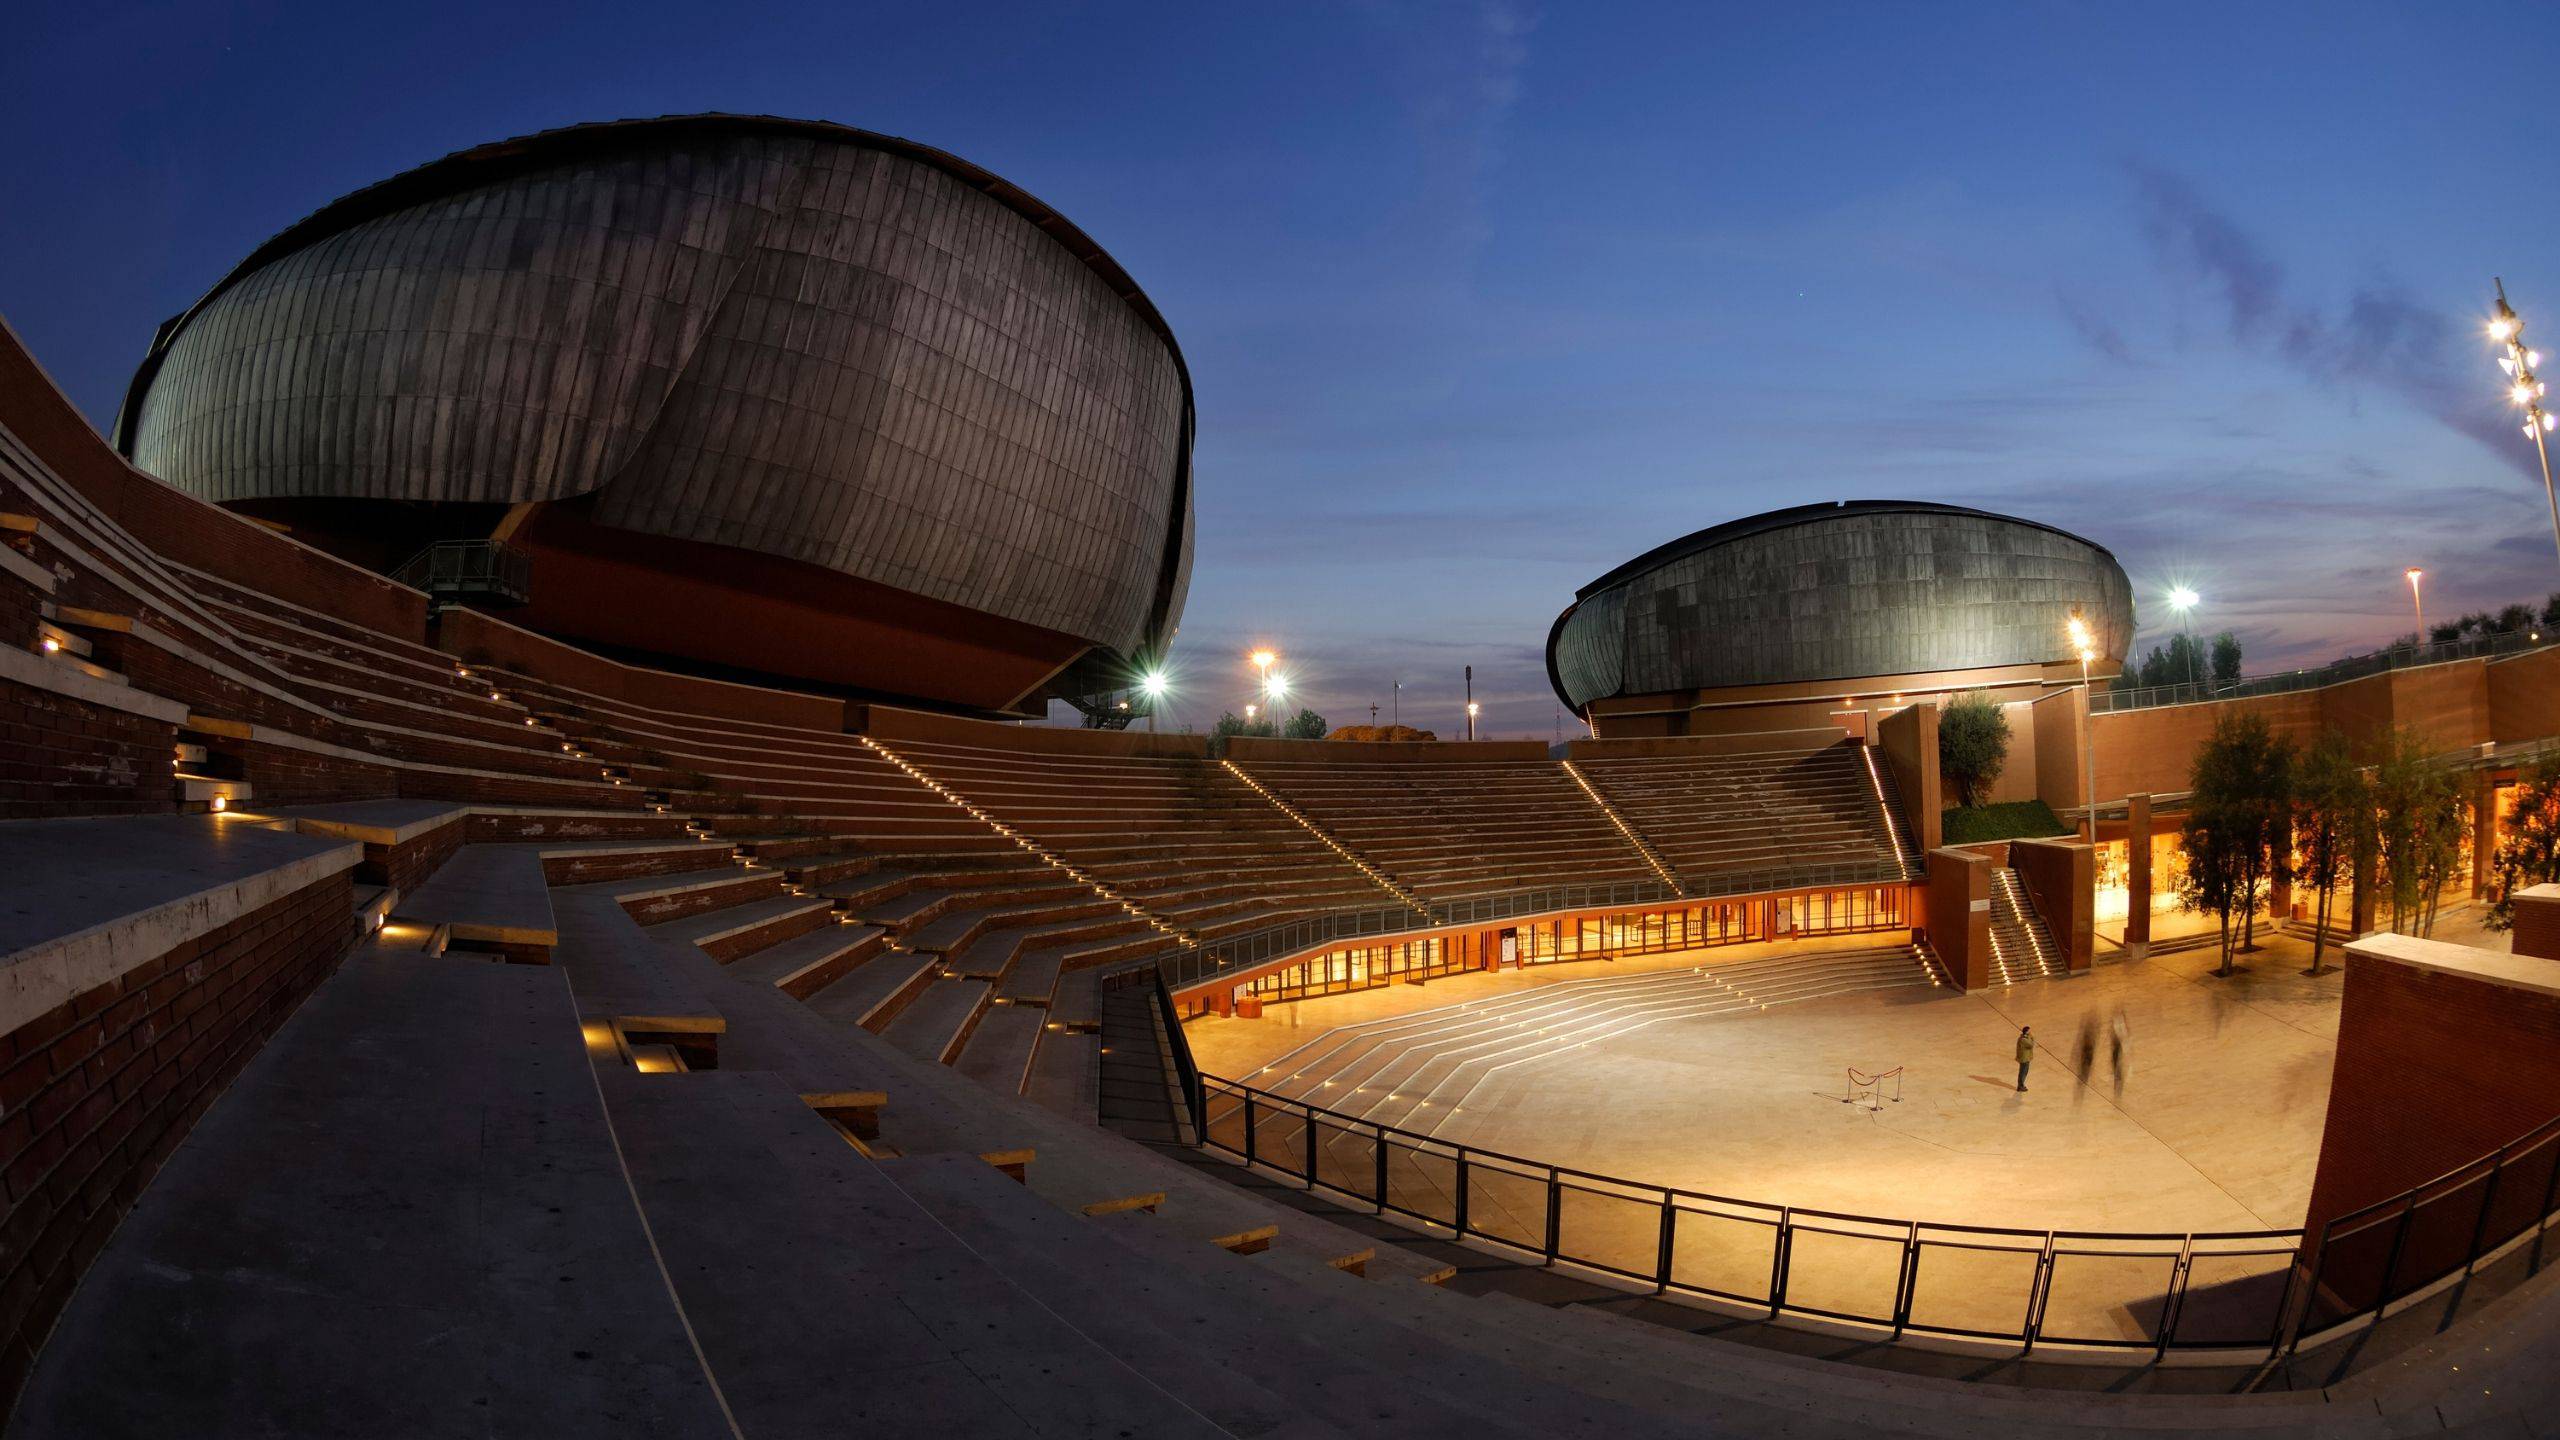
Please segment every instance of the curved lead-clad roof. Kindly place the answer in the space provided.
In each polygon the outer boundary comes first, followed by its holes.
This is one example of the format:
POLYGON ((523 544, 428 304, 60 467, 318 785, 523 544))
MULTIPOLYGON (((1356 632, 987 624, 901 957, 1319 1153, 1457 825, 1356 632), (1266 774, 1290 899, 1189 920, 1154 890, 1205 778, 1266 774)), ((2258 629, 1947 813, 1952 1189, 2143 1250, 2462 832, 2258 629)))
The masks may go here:
POLYGON ((1977 510, 1925 502, 1867 500, 1794 507, 1711 526, 1639 556, 1582 588, 1551 629, 1547 647, 1548 673, 1558 695, 1574 709, 1614 696, 1793 682, 1814 682, 2069 660, 2065 621, 2075 605, 2092 621, 2102 655, 2120 660, 2135 626, 2130 583, 2108 550, 2054 527, 1977 510))
POLYGON ((1178 347, 1158 311, 1101 248, 1047 205, 977 166, 918 143, 828 123, 705 114, 574 126, 458 152, 336 201, 266 242, 157 336, 118 416, 117 445, 146 470, 214 501, 303 497, 512 504, 592 495, 598 524, 785 556, 1136 654, 1160 646, 1177 620, 1188 578, 1193 394, 1178 347))

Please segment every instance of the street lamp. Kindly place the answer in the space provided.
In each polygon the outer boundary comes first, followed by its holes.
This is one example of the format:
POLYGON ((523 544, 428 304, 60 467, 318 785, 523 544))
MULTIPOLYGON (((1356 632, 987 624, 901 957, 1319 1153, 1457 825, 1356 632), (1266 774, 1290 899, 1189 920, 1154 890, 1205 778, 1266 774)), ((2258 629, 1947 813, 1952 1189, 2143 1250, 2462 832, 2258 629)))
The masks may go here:
POLYGON ((1166 675, 1160 671, 1150 671, 1141 676, 1140 687, 1148 702, 1149 731, 1154 734, 1157 729, 1157 714, 1170 686, 1166 675))
MULTIPOLYGON (((1279 659, 1275 651, 1266 647, 1258 647, 1247 656, 1249 662, 1255 666, 1258 672, 1257 691, 1266 706, 1271 698, 1270 667, 1279 659)), ((1250 703, 1247 708, 1247 720, 1251 721, 1256 712, 1256 707, 1250 703)))
POLYGON ((2404 573, 2412 591, 2413 603, 2417 626, 2416 646, 2422 648, 2428 643, 2423 617, 2423 607, 2421 593, 2421 583, 2424 572, 2420 567, 2408 567, 2404 573))
POLYGON ((2555 547, 2560 547, 2560 494, 2555 494, 2546 437, 2560 421, 2540 404, 2548 387, 2534 375, 2542 357, 2522 342, 2523 323, 2505 298, 2502 279, 2497 279, 2496 315, 2488 327, 2489 336, 2505 348, 2497 363, 2510 379, 2509 400, 2525 409, 2523 430, 2535 441, 2553 526, 2555 547))
POLYGON ((1476 738, 1476 724, 1480 709, 1478 702, 1469 701, 1466 705, 1467 725, 1467 739, 1471 741, 1476 738))
POLYGON ((2168 605, 2180 616, 2182 629, 2189 641, 2190 686, 2200 686, 2200 668, 2191 620, 2191 612, 2200 602, 2199 594, 2188 587, 2181 585, 2172 588, 2168 597, 2168 605))
POLYGON ((2093 693, 2091 688, 2090 667, 2096 656, 2092 631, 2078 608, 2074 607, 2068 615, 2067 632, 2081 667, 2084 700, 2080 720, 2080 741, 2084 762, 2084 798, 2089 842, 2094 845, 2097 839, 2097 817, 2092 740, 2093 693))

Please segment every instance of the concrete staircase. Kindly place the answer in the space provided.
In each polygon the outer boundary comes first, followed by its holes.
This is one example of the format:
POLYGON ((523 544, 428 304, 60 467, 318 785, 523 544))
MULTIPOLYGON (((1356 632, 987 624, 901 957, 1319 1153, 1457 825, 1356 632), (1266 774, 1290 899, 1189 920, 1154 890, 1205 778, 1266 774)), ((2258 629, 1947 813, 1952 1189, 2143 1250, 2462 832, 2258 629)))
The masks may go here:
POLYGON ((2035 908, 2029 895, 2014 869, 1996 868, 1991 871, 1992 884, 1990 933, 1995 973, 2003 986, 2032 979, 2060 977, 2068 973, 2064 954, 2035 908))

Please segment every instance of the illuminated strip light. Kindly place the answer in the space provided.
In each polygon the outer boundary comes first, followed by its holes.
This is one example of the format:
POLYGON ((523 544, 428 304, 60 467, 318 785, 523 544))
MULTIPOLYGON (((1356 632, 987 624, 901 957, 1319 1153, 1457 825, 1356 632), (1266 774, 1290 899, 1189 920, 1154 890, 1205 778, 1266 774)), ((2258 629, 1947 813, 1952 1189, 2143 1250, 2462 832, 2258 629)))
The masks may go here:
MULTIPOLYGON (((1376 1088, 1410 1091, 1419 1085, 1427 1101, 1467 1069, 1519 1054, 1523 1058, 1494 1065, 1487 1075, 1520 1063, 1627 1034, 1663 1019, 1730 1013, 1880 988, 1897 988, 1921 983, 1927 977, 1875 978, 1881 970, 1851 970, 1836 962, 1854 958, 1869 968, 1908 952, 1899 946, 1879 949, 1827 951, 1819 957, 1768 958, 1727 967, 1722 977, 1704 969, 1674 972, 1666 977, 1690 983, 1652 995, 1596 994, 1580 987, 1562 1012, 1507 1022, 1473 1043, 1448 1049, 1417 1043, 1370 1072, 1353 1094, 1376 1088), (1431 1068, 1445 1063, 1451 1072, 1421 1086, 1431 1068), (1419 1054, 1419 1062, 1401 1080, 1388 1077, 1419 1054), (1527 1037, 1515 1033, 1533 1024, 1537 1026, 1527 1037)), ((1347 1068, 1321 1084, 1328 1089, 1352 1078, 1347 1068)))
POLYGON ((1912 869, 1907 856, 1900 842, 1899 828, 1893 821, 1892 809, 1886 798, 1871 747, 1860 745, 1860 754, 1865 763, 1871 786, 1897 865, 1904 879, 1911 879, 1912 869))
POLYGON ((1564 770, 1586 794, 1600 811, 1620 832, 1678 897, 1687 898, 1686 892, 1672 871, 1658 858, 1649 844, 1642 839, 1569 759, 1559 762, 1564 770))
POLYGON ((864 745, 949 802, 1025 851, 1082 883, 1159 932, 1176 937, 1186 949, 1197 949, 1196 938, 1162 921, 1105 882, 1075 866, 952 791, 922 769, 914 765, 868 735, 855 737, 864 745))
POLYGON ((1222 759, 1220 764, 1256 793, 1334 851, 1375 883, 1412 908, 1429 916, 1429 908, 1417 897, 1377 870, 1286 801, 1264 787, 1231 760, 1222 759))

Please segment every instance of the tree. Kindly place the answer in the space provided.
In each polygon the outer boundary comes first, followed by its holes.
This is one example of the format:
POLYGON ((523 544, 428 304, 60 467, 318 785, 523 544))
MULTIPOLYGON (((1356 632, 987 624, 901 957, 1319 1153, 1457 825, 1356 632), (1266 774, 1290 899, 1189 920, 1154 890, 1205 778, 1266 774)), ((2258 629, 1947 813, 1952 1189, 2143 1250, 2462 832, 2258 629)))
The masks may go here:
POLYGON ((2210 655, 2210 676, 2216 687, 2226 687, 2238 682, 2242 674, 2243 652, 2241 643, 2234 632, 2225 629, 2213 639, 2210 655))
POLYGON ((2262 715, 2229 713, 2217 719, 2211 736, 2197 751, 2191 770, 2189 811, 2181 826, 2189 867, 2180 898, 2187 908, 2216 916, 2220 927, 2220 975, 2232 974, 2235 918, 2243 927, 2239 948, 2254 949, 2254 919, 2263 890, 2290 872, 2293 746, 2273 736, 2262 715))
POLYGON ((1329 728, 1324 718, 1310 709, 1302 707, 1300 711, 1287 722, 1283 733, 1285 738, 1296 740, 1320 740, 1325 738, 1329 728))
POLYGON ((2386 739, 2373 778, 2379 886, 2391 905, 2393 931, 2419 936, 2431 929, 2436 902, 2458 856, 2465 811, 2455 771, 2432 760, 2419 734, 2405 727, 2395 727, 2386 739))
POLYGON ((1979 804, 1981 795, 1995 782, 2004 767, 2011 738, 2009 724, 2001 708, 1977 691, 1957 699, 1941 716, 1939 728, 1939 760, 1942 776, 1956 787, 1962 805, 1969 807, 1979 804))
POLYGON ((2534 608, 2526 604, 2518 603, 2505 606, 2495 616, 2494 627, 2497 632, 2510 632, 2528 631, 2534 627, 2536 620, 2534 608))
POLYGON ((1210 733, 1218 737, 1243 736, 1261 738, 1273 738, 1276 732, 1272 719, 1267 715, 1260 715, 1249 721, 1231 712, 1223 712, 1210 733))
POLYGON ((2555 591, 2547 599, 2541 611, 2540 622, 2547 629, 2560 629, 2560 591, 2555 591))
POLYGON ((2299 878, 2315 890, 2314 945, 2311 973, 2320 975, 2336 886, 2354 876, 2356 858, 2373 823, 2373 804, 2364 776, 2343 733, 2327 728, 2300 757, 2296 766, 2294 790, 2295 832, 2300 854, 2299 878))
POLYGON ((2560 756, 2545 756, 2519 778, 2502 835, 2491 862, 2494 895, 2486 920, 2491 928, 2505 930, 2513 925, 2512 897, 2520 890, 2538 884, 2560 881, 2560 756))

